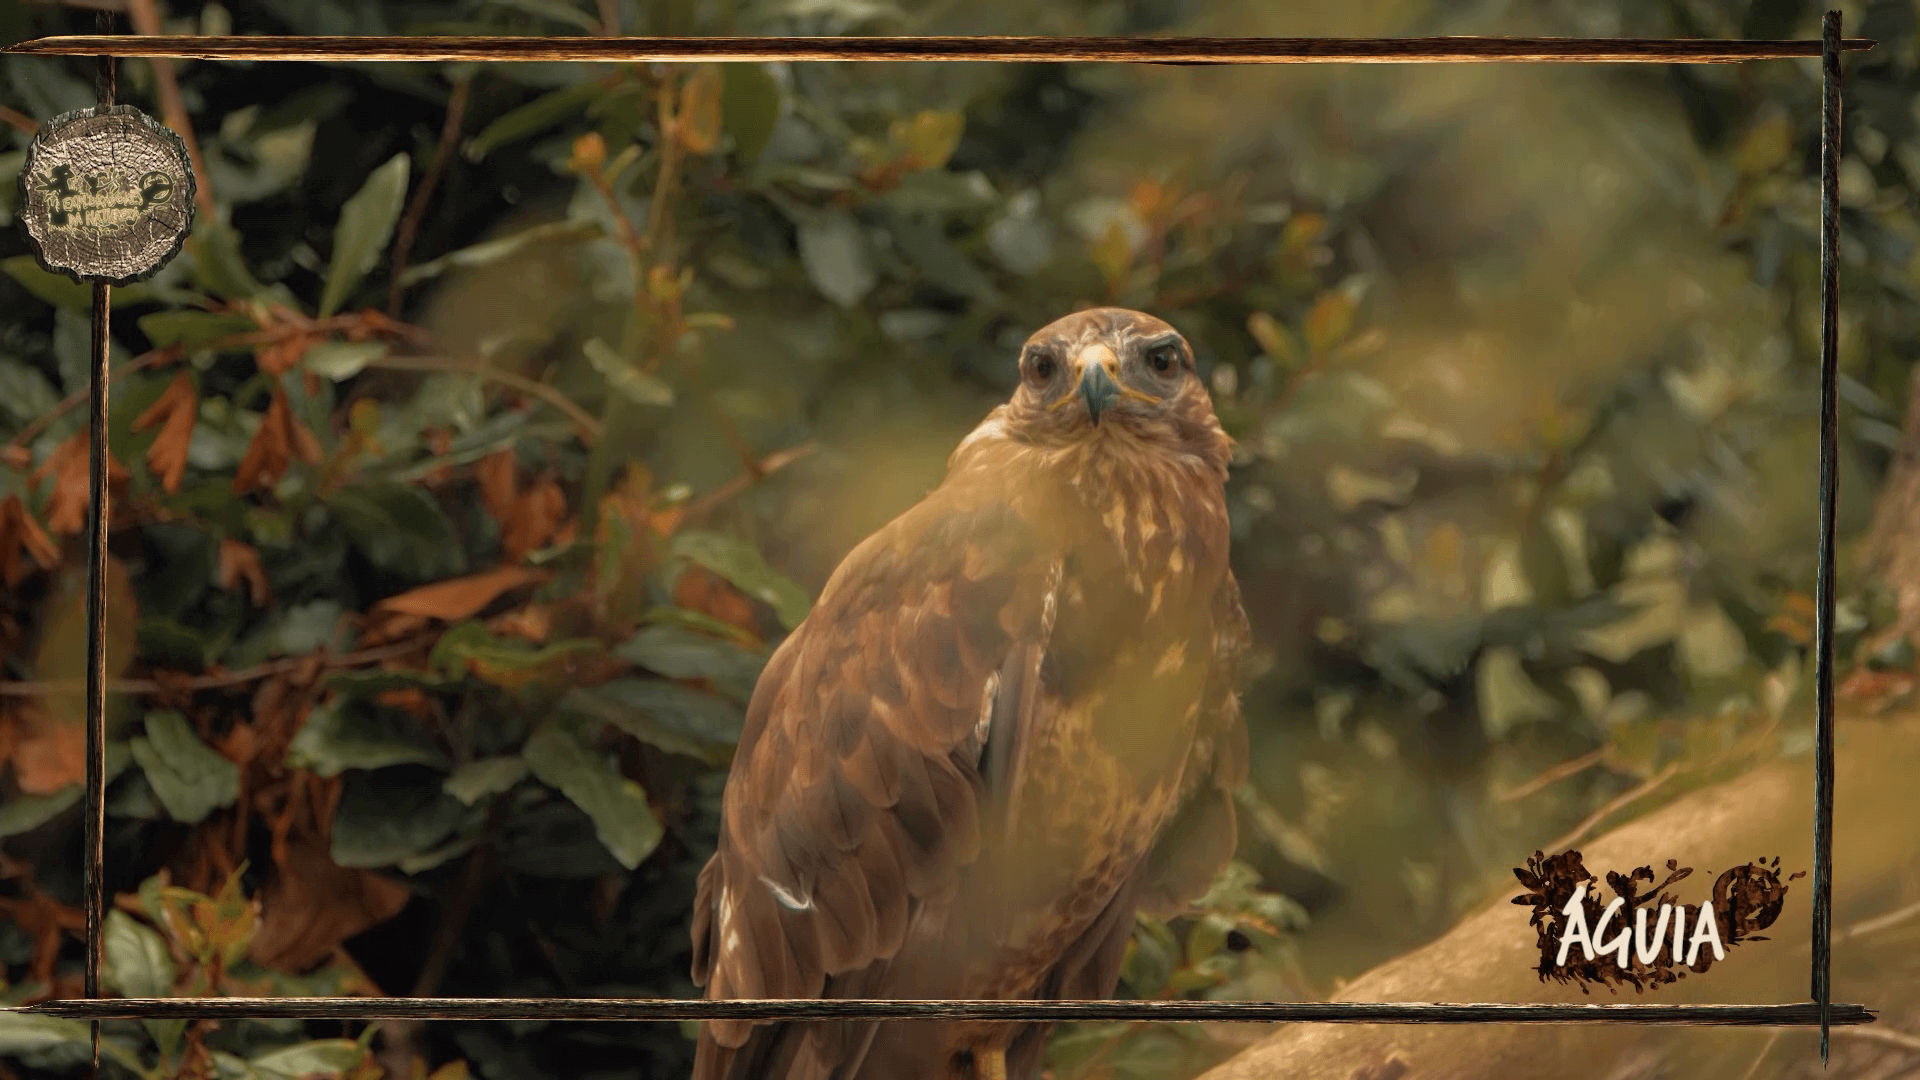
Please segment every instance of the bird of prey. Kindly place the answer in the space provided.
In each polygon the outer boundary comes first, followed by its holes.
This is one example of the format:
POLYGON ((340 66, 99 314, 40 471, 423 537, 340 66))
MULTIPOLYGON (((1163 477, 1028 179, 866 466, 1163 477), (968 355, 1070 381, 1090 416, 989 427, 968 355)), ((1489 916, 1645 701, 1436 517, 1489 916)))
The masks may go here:
MULTIPOLYGON (((1232 442, 1219 426, 1187 341, 1164 321, 1133 311, 1104 307, 1071 314, 1034 333, 1019 354, 1020 387, 952 452, 945 479, 924 499, 857 546, 831 576, 811 613, 776 650, 755 689, 724 795, 719 847, 700 875, 693 921, 693 977, 709 998, 1111 998, 1139 910, 1170 914, 1203 891, 1234 850, 1233 790, 1244 780, 1246 747, 1233 674, 1249 633, 1230 565, 1224 488, 1232 442)), ((1019 1080, 1037 1075, 1048 1026, 1012 1023, 707 1021, 696 1050, 695 1080, 1019 1080)))

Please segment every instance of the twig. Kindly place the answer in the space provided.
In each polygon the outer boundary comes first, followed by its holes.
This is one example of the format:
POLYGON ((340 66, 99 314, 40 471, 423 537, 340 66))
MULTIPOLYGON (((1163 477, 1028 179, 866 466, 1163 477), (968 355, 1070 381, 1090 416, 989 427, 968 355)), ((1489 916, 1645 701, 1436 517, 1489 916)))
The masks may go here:
POLYGON ((1761 1064, 1772 1051, 1781 1036, 1783 1029, 1776 1028, 1770 1032, 1769 1036, 1752 1062, 1742 1077, 1742 1080, 1752 1080, 1761 1064))
MULTIPOLYGON (((365 329, 368 320, 363 314, 342 314, 323 320, 293 319, 270 328, 231 335, 206 342, 199 348, 216 349, 237 346, 271 344, 297 334, 323 334, 365 329)), ((61 416, 89 401, 89 392, 81 389, 63 399, 54 407, 21 429, 1 449, 27 446, 61 416)), ((110 380, 177 359, 184 354, 184 349, 177 344, 152 350, 134 358, 110 373, 110 380)), ((425 340, 424 331, 395 321, 382 328, 417 343, 425 340)))
POLYGON ((0 105, 0 121, 10 125, 29 135, 37 135, 38 125, 30 117, 4 105, 0 105))
POLYGON ((1603 747, 1551 767, 1529 780, 1496 796, 1496 801, 1504 803, 1523 799, 1561 780, 1577 774, 1605 760, 1607 748, 1603 747))
POLYGON ((387 312, 390 317, 398 318, 403 289, 402 278, 415 238, 431 197, 449 164, 458 139, 472 81, 472 74, 467 74, 455 82, 434 157, 403 217, 395 240, 387 312))
POLYGON ((1920 1053, 1920 1036, 1906 1033, 1897 1030, 1867 1027, 1865 1028, 1839 1028, 1833 1031, 1834 1035, 1864 1041, 1873 1042, 1914 1052, 1920 1053))
MULTIPOLYGON (((7 442, 7 447, 26 447, 64 414, 86 403, 90 398, 90 390, 82 389, 67 396, 49 410, 26 425, 7 442)), ((109 381, 177 359, 182 351, 176 346, 169 346, 142 354, 110 373, 109 381)))
POLYGON ((368 367, 392 370, 468 374, 500 383, 538 398, 565 414, 578 428, 583 441, 591 445, 600 438, 602 427, 598 420, 556 388, 515 373, 480 364, 439 357, 389 357, 369 362, 368 367))
POLYGON ((757 468, 751 468, 719 487, 687 503, 681 518, 682 522, 698 519, 722 503, 747 490, 776 472, 814 452, 818 444, 807 442, 768 455, 754 464, 757 468))
MULTIPOLYGON (((108 679, 107 688, 110 693, 136 694, 183 690, 196 691, 232 687, 294 671, 311 662, 311 654, 282 659, 235 671, 203 675, 164 683, 149 679, 108 679)), ((430 639, 420 638, 324 659, 323 667, 330 670, 366 666, 415 652, 431 644, 430 639)), ((78 680, 44 681, 0 681, 0 697, 34 697, 79 694, 84 692, 84 683, 78 680)))
POLYGON ((1920 916, 1920 903, 1915 903, 1888 913, 1861 921, 1835 934, 1833 939, 1836 943, 1847 939, 1874 934, 1920 916))
MULTIPOLYGON (((162 57, 150 57, 149 61, 155 78, 155 88, 164 120, 183 140, 196 176, 195 199, 198 210, 211 223, 217 216, 217 209, 207 170, 170 60, 162 57)), ((155 0, 125 0, 128 17, 137 33, 143 35, 158 35, 162 33, 162 22, 155 0)))
POLYGON ((1563 851, 1580 841, 1595 825, 1619 810, 1656 790, 1678 773, 1680 767, 1678 761, 1670 764, 1658 774, 1605 804, 1590 815, 1566 835, 1547 847, 1547 851, 1563 851))

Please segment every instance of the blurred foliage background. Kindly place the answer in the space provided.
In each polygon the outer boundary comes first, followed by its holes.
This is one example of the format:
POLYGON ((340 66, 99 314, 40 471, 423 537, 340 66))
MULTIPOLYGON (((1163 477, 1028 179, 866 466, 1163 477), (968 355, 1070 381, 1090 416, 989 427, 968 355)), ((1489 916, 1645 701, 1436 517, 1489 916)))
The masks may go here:
MULTIPOLYGON (((846 550, 936 482, 956 441, 1014 386, 1017 343, 1076 305, 1113 302, 1162 315, 1190 337, 1240 455, 1231 488, 1236 563, 1260 643, 1240 860, 1188 917, 1138 927, 1123 994, 1317 999, 1512 885, 1511 867, 1760 760, 1808 757, 1817 390, 1817 61, 1706 67, 1463 66, 1233 69, 931 64, 685 66, 124 63, 120 97, 194 134, 203 201, 188 249, 157 278, 116 292, 107 983, 118 994, 692 995, 686 927, 694 876, 711 849, 728 752, 760 664, 846 550)), ((78 995, 86 290, 40 271, 11 230, 0 241, 0 947, 8 1003, 78 995)), ((144 33, 1084 33, 1817 37, 1819 6, 1800 0, 1343 0, 1086 0, 1049 4, 794 0, 81 0, 0 7, 4 40, 90 30, 101 5, 144 33)), ((1842 647, 1852 696, 1888 702, 1909 692, 1912 658, 1893 595, 1853 569, 1881 476, 1900 445, 1920 281, 1915 3, 1853 0, 1845 27, 1882 44, 1849 64, 1843 203, 1842 647)), ((109 1061, 146 1078, 682 1076, 693 1043, 672 1025, 108 1024, 109 1061)), ((1233 1051, 1219 1031, 1091 1026, 1057 1037, 1053 1077, 1184 1078, 1233 1051)), ((34 126, 93 101, 87 62, 6 57, 0 217, 34 126)), ((85 1054, 83 1025, 2 1016, 0 1054, 10 1075, 72 1074, 85 1054)))

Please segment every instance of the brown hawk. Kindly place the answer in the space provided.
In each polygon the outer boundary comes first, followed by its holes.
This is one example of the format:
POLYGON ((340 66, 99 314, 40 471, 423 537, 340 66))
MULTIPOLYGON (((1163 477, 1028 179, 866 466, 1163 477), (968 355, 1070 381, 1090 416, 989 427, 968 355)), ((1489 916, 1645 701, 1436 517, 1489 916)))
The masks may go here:
MULTIPOLYGON (((1032 335, 1019 358, 1021 386, 953 451, 945 480, 924 499, 856 547, 832 575, 811 613, 774 653, 754 692, 725 793, 719 847, 700 875, 693 922, 693 977, 710 998, 1109 998, 1139 909, 1169 912, 1203 890, 1234 850, 1233 789, 1244 780, 1245 743, 1232 672, 1248 630, 1228 561, 1229 525, 1223 490, 1232 443, 1219 426, 1187 342, 1166 322, 1134 311, 1106 308, 1073 313, 1032 335)), ((1006 1023, 708 1021, 699 1040, 695 1080, 997 1080, 1036 1076, 1048 1026, 1006 1023)))

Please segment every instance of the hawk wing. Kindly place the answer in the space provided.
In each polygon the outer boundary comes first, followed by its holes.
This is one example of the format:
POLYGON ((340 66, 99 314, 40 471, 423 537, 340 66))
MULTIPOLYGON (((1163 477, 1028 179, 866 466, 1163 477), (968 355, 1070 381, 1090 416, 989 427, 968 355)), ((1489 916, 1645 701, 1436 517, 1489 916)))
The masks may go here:
POLYGON ((1251 633, 1236 580, 1229 570, 1215 592, 1211 607, 1213 647, 1202 703, 1202 718, 1188 770, 1189 793, 1179 812, 1159 836, 1143 873, 1140 908, 1167 918, 1204 892, 1235 852, 1237 833, 1234 792, 1246 782, 1248 770, 1248 740, 1239 700, 1242 661, 1251 644, 1251 633))
MULTIPOLYGON (((693 978, 713 998, 803 998, 875 994, 917 915, 953 894, 960 868, 978 857, 985 788, 981 772, 992 719, 994 752, 1026 722, 1034 695, 1000 693, 1000 671, 1024 668, 1041 630, 1048 550, 1006 484, 976 482, 944 486, 855 549, 835 572, 811 614, 780 646, 755 689, 727 791, 719 848, 700 876, 694 916, 693 978)), ((863 1054, 874 1025, 814 1025, 806 1046, 773 1027, 719 1020, 705 1025, 696 1077, 831 1075, 863 1054), (769 1056, 811 1055, 807 1068, 770 1069, 769 1056)))

